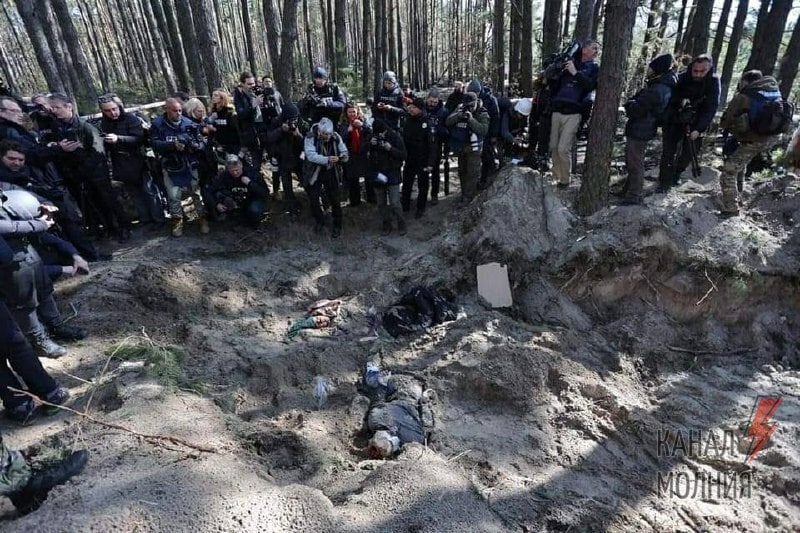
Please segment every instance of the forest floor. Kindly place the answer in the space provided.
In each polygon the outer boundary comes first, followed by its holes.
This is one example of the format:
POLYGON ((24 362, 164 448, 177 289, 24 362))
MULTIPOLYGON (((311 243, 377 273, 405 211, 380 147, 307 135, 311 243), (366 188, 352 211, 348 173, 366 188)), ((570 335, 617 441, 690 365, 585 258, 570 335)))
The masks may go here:
POLYGON ((747 181, 742 216, 725 220, 717 217, 718 173, 711 168, 667 194, 650 194, 642 207, 611 206, 584 220, 571 212, 578 185, 558 191, 535 172, 512 167, 500 171, 492 186, 467 207, 457 207, 458 193, 449 195, 420 220, 410 220, 408 236, 381 237, 374 207, 345 208, 344 236, 313 235, 309 214, 290 222, 277 210, 264 232, 217 226, 205 237, 191 226, 182 239, 140 234, 85 278, 69 279, 56 286, 62 306, 72 302, 79 312, 73 322, 92 332, 64 358, 43 363, 74 394, 73 406, 102 420, 146 434, 168 435, 214 450, 207 453, 175 442, 147 439, 64 412, 25 427, 0 424, 6 443, 21 449, 38 443, 89 448, 92 457, 84 473, 55 491, 37 512, 17 518, 9 502, 0 500, 0 527, 4 531, 277 531, 385 532, 544 531, 796 531, 800 522, 800 383, 800 200, 798 179, 793 174, 747 181), (436 427, 429 444, 407 446, 395 460, 368 460, 357 446, 366 400, 355 391, 362 365, 371 358, 392 372, 417 374, 434 392, 436 427), (459 319, 396 340, 375 326, 375 316, 413 285, 446 286, 458 296, 459 319), (182 346, 187 356, 159 375, 121 363, 114 348, 141 340, 143 333, 154 342, 182 346), (508 265, 515 305, 493 310, 476 293, 476 265, 494 261, 508 265), (747 463, 748 427, 759 395, 784 399, 772 418, 778 427, 762 451, 747 463), (287 325, 303 316, 306 305, 320 298, 342 298, 344 308, 333 329, 305 331, 288 341, 287 325), (323 409, 316 409, 311 383, 319 374, 336 386, 323 409))

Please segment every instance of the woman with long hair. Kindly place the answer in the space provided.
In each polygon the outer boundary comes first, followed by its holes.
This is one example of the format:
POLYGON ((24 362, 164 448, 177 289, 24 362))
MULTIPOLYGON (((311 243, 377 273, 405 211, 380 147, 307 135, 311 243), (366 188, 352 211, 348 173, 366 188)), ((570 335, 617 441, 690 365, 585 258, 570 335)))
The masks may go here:
POLYGON ((372 130, 367 124, 364 116, 358 105, 349 101, 345 106, 339 126, 339 133, 347 146, 350 157, 349 161, 344 165, 344 171, 345 183, 348 191, 349 205, 355 207, 361 205, 361 192, 360 183, 361 177, 365 178, 366 197, 368 203, 376 203, 372 181, 367 178, 369 168, 368 151, 372 130))

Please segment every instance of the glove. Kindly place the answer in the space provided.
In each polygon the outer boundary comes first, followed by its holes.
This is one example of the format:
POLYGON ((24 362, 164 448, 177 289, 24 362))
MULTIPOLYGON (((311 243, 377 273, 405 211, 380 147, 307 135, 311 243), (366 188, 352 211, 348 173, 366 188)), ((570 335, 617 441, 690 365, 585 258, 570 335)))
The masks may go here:
POLYGON ((381 146, 384 150, 388 151, 391 150, 392 147, 390 143, 388 142, 383 142, 381 146))

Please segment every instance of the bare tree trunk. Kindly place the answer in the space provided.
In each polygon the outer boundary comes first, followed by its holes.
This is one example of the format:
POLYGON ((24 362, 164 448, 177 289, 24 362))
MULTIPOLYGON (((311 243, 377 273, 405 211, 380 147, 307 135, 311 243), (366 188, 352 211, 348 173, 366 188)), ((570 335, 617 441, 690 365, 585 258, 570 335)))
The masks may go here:
POLYGON ((193 13, 189 0, 175 0, 175 14, 182 23, 175 26, 179 29, 180 35, 182 40, 190 74, 192 78, 195 91, 198 94, 204 94, 208 90, 203 63, 200 59, 199 48, 194 26, 192 23, 193 17, 193 13))
POLYGON ((379 86, 381 81, 383 71, 386 64, 386 47, 387 43, 386 24, 386 0, 376 0, 375 7, 375 26, 376 30, 375 43, 375 56, 373 74, 373 87, 379 86))
POLYGON ((74 87, 77 94, 75 96, 79 101, 86 100, 96 100, 97 94, 92 73, 82 46, 65 0, 51 0, 51 4, 59 24, 62 34, 64 38, 67 50, 72 58, 72 62, 76 69, 80 82, 78 86, 74 87))
MULTIPOLYGON (((758 69, 765 75, 771 75, 774 71, 781 42, 788 17, 792 7, 792 2, 784 1, 772 2, 772 6, 764 20, 759 19, 756 29, 752 51, 745 70, 758 69)), ((763 4, 768 0, 762 0, 763 4)))
POLYGON ((611 168, 613 142, 617 121, 619 102, 619 96, 624 85, 626 68, 636 16, 637 0, 609 0, 607 9, 605 35, 614 35, 614 46, 609 46, 604 49, 603 62, 599 73, 597 94, 593 108, 592 125, 590 129, 581 187, 579 191, 577 205, 580 215, 590 215, 604 206, 607 201, 609 179, 611 168))
POLYGON ((493 38, 493 52, 492 56, 493 66, 492 70, 494 87, 499 91, 503 91, 505 76, 505 57, 504 34, 505 6, 505 0, 495 0, 492 34, 493 38))
POLYGON ((569 39, 570 20, 571 12, 571 0, 566 0, 566 4, 564 10, 564 14, 562 27, 563 31, 562 36, 562 41, 569 39))
POLYGON ((219 43, 219 38, 216 33, 213 14, 207 0, 191 0, 193 18, 198 47, 196 48, 201 58, 209 58, 204 63, 205 78, 209 96, 213 89, 222 85, 224 78, 220 62, 223 58, 219 43))
POLYGON ((721 76, 721 93, 720 102, 724 104, 727 100, 727 95, 742 36, 747 15, 749 0, 739 0, 737 11, 728 45, 724 64, 721 76))
POLYGON ((721 10, 712 47, 712 57, 714 65, 718 65, 720 56, 727 28, 727 24, 732 3, 732 0, 725 0, 721 10))
POLYGON ((602 16, 604 9, 604 0, 595 0, 595 3, 592 18, 593 22, 592 23, 591 35, 592 39, 597 39, 598 37, 600 25, 603 19, 602 16))
POLYGON ((520 73, 521 31, 522 8, 522 0, 510 0, 510 13, 509 17, 510 21, 509 36, 509 76, 510 80, 515 80, 518 84, 521 80, 520 73))
POLYGON ((395 72, 397 68, 397 53, 395 27, 395 18, 397 15, 396 0, 386 0, 388 9, 387 23, 388 51, 388 67, 395 72))
POLYGON ((297 13, 299 0, 284 0, 283 7, 282 28, 280 50, 280 56, 278 68, 275 72, 275 83, 279 90, 289 98, 292 93, 292 88, 291 84, 294 65, 294 46, 298 38, 297 23, 297 13))
POLYGON ((151 3, 147 0, 142 0, 142 6, 145 17, 143 22, 147 24, 149 29, 148 33, 151 37, 157 61, 161 66, 162 74, 167 95, 173 93, 177 90, 177 84, 175 74, 163 40, 163 35, 158 30, 157 22, 153 12, 151 3))
POLYGON ((335 5, 335 16, 334 20, 335 38, 335 54, 337 69, 337 73, 341 68, 346 68, 348 64, 347 41, 347 0, 336 0, 335 5))
POLYGON ((691 24, 687 29, 684 40, 684 44, 683 51, 693 57, 708 52, 708 43, 710 32, 713 2, 698 2, 693 10, 693 15, 691 19, 691 24))
POLYGON ((333 79, 338 81, 338 71, 336 57, 334 26, 333 20, 335 15, 333 7, 332 0, 326 0, 326 16, 325 21, 327 41, 326 43, 327 57, 327 61, 331 68, 333 79))
POLYGON ((686 15, 687 0, 681 0, 681 8, 678 17, 678 25, 676 33, 674 51, 675 55, 681 52, 682 42, 682 38, 684 26, 684 19, 686 15))
POLYGON ((150 0, 151 7, 157 26, 159 32, 164 40, 164 45, 170 57, 176 75, 178 88, 185 91, 190 90, 191 84, 182 42, 177 27, 171 27, 166 12, 167 10, 172 11, 172 5, 168 2, 162 2, 159 0, 150 0))
POLYGON ((783 56, 779 64, 778 77, 781 92, 785 99, 789 98, 791 90, 798 72, 798 64, 800 64, 800 21, 795 21, 795 25, 790 40, 783 56))
POLYGON ((370 70, 370 53, 374 48, 374 38, 372 16, 372 0, 363 0, 362 41, 363 41, 362 58, 362 87, 365 97, 368 93, 370 81, 369 76, 370 70))
POLYGON ((76 3, 81 22, 83 26, 90 50, 90 54, 95 65, 99 76, 102 90, 107 91, 110 85, 109 69, 106 60, 106 54, 102 52, 102 47, 99 43, 100 33, 101 33, 94 23, 87 7, 85 1, 78 0, 76 3))
POLYGON ((263 0, 263 15, 266 28, 266 37, 268 45, 269 57, 271 63, 273 76, 276 76, 279 69, 280 55, 279 49, 280 43, 279 38, 278 15, 272 0, 263 0))
POLYGON ((586 39, 592 36, 593 13, 595 6, 595 0, 580 0, 577 12, 575 30, 573 34, 574 38, 581 39, 586 39))
POLYGON ((73 93, 76 87, 80 82, 76 71, 71 63, 71 59, 68 53, 64 48, 58 25, 50 8, 49 3, 45 0, 36 0, 34 14, 39 25, 43 30, 49 49, 52 53, 54 61, 67 93, 73 93))
POLYGON ((405 75, 403 63, 403 55, 404 49, 403 49, 402 26, 402 12, 399 7, 400 0, 395 0, 395 6, 396 36, 397 58, 397 73, 399 83, 405 83, 405 75))
MULTIPOLYGON (((520 68, 521 82, 520 87, 524 95, 531 95, 533 90, 532 84, 533 80, 533 50, 532 46, 533 40, 533 9, 532 0, 519 0, 523 10, 521 24, 522 24, 520 58, 520 68)), ((555 27, 556 35, 558 29, 555 27)))
POLYGON ((116 4, 117 10, 117 16, 122 15, 121 21, 127 21, 121 24, 128 39, 127 45, 125 49, 125 53, 129 53, 133 56, 141 80, 146 91, 150 94, 152 94, 151 82, 152 78, 150 71, 151 67, 146 59, 145 46, 145 39, 141 30, 135 22, 135 16, 130 1, 117 0, 116 4))
POLYGON ((308 65, 309 76, 315 67, 314 58, 312 49, 311 28, 309 16, 308 0, 302 0, 303 2, 302 6, 303 14, 304 27, 306 50, 308 65))
POLYGON ((560 31, 561 0, 545 0, 542 28, 542 57, 546 58, 559 50, 560 45, 559 41, 560 31))

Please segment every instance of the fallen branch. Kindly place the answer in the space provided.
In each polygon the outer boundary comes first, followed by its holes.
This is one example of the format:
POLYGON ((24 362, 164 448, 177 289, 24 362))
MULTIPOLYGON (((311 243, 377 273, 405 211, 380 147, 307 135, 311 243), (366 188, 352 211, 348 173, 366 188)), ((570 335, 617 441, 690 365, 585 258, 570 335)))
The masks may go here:
POLYGON ((758 350, 755 347, 743 348, 735 350, 729 351, 699 350, 687 349, 668 345, 667 348, 672 351, 700 355, 735 355, 752 352, 758 350))
POLYGON ((91 422, 107 428, 120 430, 160 445, 162 441, 169 442, 204 452, 213 453, 217 453, 216 448, 192 443, 180 438, 166 435, 148 434, 141 433, 121 425, 101 420, 90 415, 65 406, 56 404, 43 400, 36 396, 26 391, 21 390, 11 387, 7 388, 12 391, 30 397, 36 405, 43 405, 72 413, 91 422))
POLYGON ((707 269, 704 269, 704 273, 707 280, 710 282, 711 286, 705 294, 695 305, 698 306, 704 301, 708 298, 712 291, 717 290, 718 290, 717 287, 711 278, 708 276, 707 269))

